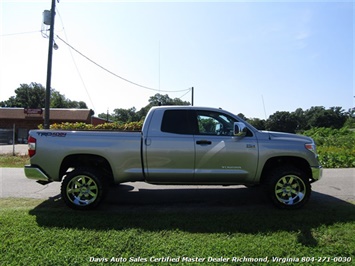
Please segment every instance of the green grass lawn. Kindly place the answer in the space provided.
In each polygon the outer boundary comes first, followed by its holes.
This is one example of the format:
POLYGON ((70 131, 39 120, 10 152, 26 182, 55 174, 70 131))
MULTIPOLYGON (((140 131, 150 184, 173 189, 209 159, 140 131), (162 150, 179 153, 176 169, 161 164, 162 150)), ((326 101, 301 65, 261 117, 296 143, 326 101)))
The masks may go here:
POLYGON ((0 157, 0 168, 3 167, 13 167, 20 168, 25 166, 23 165, 29 164, 29 156, 25 156, 15 155, 17 156, 9 155, 5 155, 1 154, 0 157))
POLYGON ((291 263, 272 262, 276 258, 313 261, 306 265, 340 265, 335 260, 353 260, 348 265, 354 265, 355 255, 355 205, 345 202, 338 202, 328 206, 325 202, 322 206, 310 205, 303 209, 295 211, 283 211, 263 206, 253 206, 238 208, 233 207, 221 208, 217 206, 211 208, 183 206, 177 208, 165 207, 159 204, 135 207, 125 206, 117 206, 113 209, 102 208, 96 211, 84 212, 70 210, 58 199, 41 200, 29 199, 0 199, 0 265, 92 265, 99 264, 132 265, 260 265, 299 265, 304 263, 297 262, 291 263), (234 262, 238 260, 266 260, 269 262, 234 262), (225 263, 220 262, 224 259, 225 263))
MULTIPOLYGON (((0 265, 100 265, 104 264, 115 265, 260 265, 355 265, 355 204, 339 201, 328 204, 326 198, 316 204, 309 203, 305 208, 295 211, 283 211, 275 209, 271 205, 223 206, 202 207, 198 205, 190 206, 188 202, 176 208, 157 203, 145 206, 116 206, 112 209, 107 204, 95 211, 85 212, 69 210, 60 199, 41 200, 0 198, 0 265)), ((30 161, 27 156, 0 155, 0 167, 22 167, 30 161)))

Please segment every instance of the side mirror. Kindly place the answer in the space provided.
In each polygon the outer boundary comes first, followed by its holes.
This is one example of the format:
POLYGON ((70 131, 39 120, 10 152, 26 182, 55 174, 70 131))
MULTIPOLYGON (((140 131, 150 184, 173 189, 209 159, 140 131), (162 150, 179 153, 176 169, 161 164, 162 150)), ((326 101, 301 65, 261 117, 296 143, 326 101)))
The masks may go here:
POLYGON ((246 136, 247 132, 247 128, 244 123, 240 122, 235 122, 234 124, 233 135, 238 137, 242 137, 246 136))

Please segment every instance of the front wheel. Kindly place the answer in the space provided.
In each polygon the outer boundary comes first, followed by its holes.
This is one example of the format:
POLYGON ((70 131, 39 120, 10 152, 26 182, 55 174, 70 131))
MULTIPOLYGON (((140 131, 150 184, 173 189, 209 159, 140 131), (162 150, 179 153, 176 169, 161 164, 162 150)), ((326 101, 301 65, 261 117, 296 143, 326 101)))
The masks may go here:
POLYGON ((270 196, 272 201, 276 207, 283 209, 296 209, 301 207, 305 205, 308 201, 310 197, 311 193, 311 186, 309 180, 304 172, 291 166, 287 167, 278 168, 271 172, 268 183, 268 192, 270 196))
POLYGON ((69 172, 62 183, 61 190, 61 194, 64 201, 69 207, 74 209, 81 210, 86 210, 91 209, 97 206, 101 201, 104 197, 106 193, 106 189, 103 178, 100 178, 98 174, 95 170, 88 168, 78 168, 70 172, 69 172))

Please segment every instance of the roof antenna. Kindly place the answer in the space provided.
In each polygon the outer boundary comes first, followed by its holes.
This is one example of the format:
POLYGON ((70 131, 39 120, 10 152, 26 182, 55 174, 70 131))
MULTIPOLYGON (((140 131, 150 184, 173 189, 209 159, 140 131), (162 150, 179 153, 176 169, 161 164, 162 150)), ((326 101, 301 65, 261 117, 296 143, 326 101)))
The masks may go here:
POLYGON ((264 101, 264 99, 263 95, 261 95, 262 99, 263 106, 265 118, 265 120, 267 120, 267 116, 266 109, 264 101))

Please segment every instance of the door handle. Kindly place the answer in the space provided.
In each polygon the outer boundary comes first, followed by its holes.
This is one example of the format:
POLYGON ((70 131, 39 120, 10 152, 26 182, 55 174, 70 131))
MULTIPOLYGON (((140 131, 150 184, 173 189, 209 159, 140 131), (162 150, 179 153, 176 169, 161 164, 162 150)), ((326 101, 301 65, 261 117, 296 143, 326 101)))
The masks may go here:
POLYGON ((205 140, 200 140, 196 141, 196 144, 201 145, 210 145, 213 143, 211 141, 205 140))
POLYGON ((150 146, 151 144, 151 139, 149 138, 145 138, 145 142, 144 140, 146 146, 150 146))

